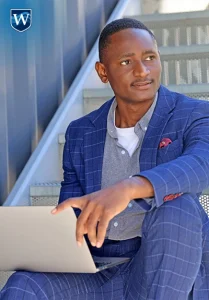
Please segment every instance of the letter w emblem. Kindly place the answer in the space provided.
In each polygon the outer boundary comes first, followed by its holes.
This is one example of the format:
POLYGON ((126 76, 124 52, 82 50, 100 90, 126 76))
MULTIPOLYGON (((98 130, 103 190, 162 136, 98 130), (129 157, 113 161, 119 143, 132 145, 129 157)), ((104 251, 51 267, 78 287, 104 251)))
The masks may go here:
POLYGON ((32 23, 32 10, 30 9, 11 9, 10 12, 10 23, 13 29, 18 30, 16 31, 22 32, 30 28, 32 23))

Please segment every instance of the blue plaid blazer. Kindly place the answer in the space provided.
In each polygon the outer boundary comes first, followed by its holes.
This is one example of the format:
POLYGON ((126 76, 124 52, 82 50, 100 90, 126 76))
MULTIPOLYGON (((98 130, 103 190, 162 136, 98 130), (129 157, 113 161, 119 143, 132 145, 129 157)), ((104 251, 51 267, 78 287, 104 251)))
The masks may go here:
MULTIPOLYGON (((163 204, 165 197, 169 195, 179 195, 177 193, 192 194, 193 198, 198 198, 201 193, 209 184, 209 102, 201 100, 192 99, 184 95, 169 91, 164 86, 160 86, 158 93, 158 100, 143 141, 139 159, 140 165, 140 174, 150 180, 154 188, 155 196, 152 204, 158 207, 163 204), (164 148, 159 148, 159 144, 163 138, 168 138, 173 142, 164 148)), ((64 178, 61 189, 59 203, 60 203, 68 198, 81 196, 101 189, 101 180, 104 148, 107 126, 107 115, 113 99, 111 99, 101 106, 100 108, 81 118, 71 122, 66 132, 66 142, 64 148, 63 160, 64 178)), ((150 209, 143 199, 138 199, 139 205, 146 210, 150 209)))

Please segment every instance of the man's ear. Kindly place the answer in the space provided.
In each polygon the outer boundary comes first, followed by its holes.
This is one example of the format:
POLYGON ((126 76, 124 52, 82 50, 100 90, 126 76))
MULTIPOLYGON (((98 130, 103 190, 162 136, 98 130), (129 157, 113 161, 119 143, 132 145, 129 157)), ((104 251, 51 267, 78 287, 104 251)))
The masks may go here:
POLYGON ((106 70, 104 64, 101 64, 103 63, 97 61, 95 64, 95 69, 98 75, 103 83, 108 83, 108 80, 106 70))

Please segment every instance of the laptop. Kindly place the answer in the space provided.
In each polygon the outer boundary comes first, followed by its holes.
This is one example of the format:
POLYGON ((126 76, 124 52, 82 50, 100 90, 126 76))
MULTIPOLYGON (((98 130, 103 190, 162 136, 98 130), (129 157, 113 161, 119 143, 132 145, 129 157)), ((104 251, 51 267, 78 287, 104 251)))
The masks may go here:
POLYGON ((0 255, 0 271, 16 271, 21 270, 37 272, 53 272, 88 273, 94 273, 128 261, 131 258, 125 257, 92 257, 85 239, 81 247, 78 246, 75 237, 76 223, 77 219, 73 209, 71 207, 53 216, 51 212, 54 206, 12 206, 10 207, 0 207, 0 218, 1 222, 0 235, 1 246, 0 255))

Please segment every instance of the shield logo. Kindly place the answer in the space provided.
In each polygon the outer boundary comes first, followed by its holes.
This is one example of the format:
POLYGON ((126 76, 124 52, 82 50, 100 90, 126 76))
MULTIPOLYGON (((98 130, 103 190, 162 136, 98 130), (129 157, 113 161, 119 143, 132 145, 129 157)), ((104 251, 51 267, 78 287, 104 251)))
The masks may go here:
POLYGON ((30 9, 11 9, 10 12, 10 21, 11 27, 15 30, 19 32, 21 32, 25 31, 31 27, 32 21, 32 10, 30 9))

